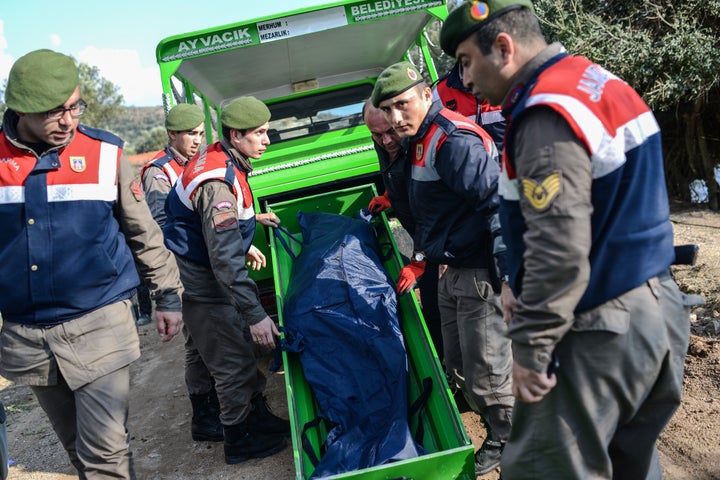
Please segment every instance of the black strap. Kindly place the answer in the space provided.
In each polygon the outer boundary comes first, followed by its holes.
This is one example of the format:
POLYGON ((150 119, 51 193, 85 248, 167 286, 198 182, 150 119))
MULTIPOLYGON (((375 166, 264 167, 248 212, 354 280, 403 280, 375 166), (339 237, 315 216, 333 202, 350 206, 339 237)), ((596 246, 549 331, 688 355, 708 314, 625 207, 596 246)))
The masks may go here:
POLYGON ((422 390, 420 394, 410 407, 408 413, 410 418, 416 414, 417 414, 418 422, 416 431, 414 437, 417 443, 421 444, 424 436, 424 428, 422 414, 425 409, 433 388, 433 382, 431 377, 425 377, 422 382, 422 390))
POLYGON ((383 242, 379 244, 379 258, 383 263, 392 258, 394 253, 393 246, 391 242, 383 242))
POLYGON ((287 242, 280 233, 282 233, 292 240, 301 245, 302 245, 302 241, 297 238, 284 227, 280 225, 273 228, 275 235, 278 239, 285 250, 291 257, 293 260, 296 259, 296 256, 290 247, 287 242))
MULTIPOLYGON (((307 431, 311 428, 317 427, 324 418, 317 417, 316 418, 306 423, 305 424, 301 435, 301 439, 303 450, 308 457, 314 468, 318 466, 319 460, 307 435, 307 431)), ((321 445, 320 449, 322 454, 323 447, 321 445)))

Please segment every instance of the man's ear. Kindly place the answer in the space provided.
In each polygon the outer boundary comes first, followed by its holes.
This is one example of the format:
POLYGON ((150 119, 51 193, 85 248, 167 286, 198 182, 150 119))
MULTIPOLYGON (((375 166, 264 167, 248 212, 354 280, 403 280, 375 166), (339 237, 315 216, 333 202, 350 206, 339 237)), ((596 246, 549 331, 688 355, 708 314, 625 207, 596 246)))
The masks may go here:
POLYGON ((432 103, 432 91, 430 87, 423 87, 422 99, 427 102, 432 103))
POLYGON ((494 46, 499 52, 502 59, 505 64, 509 63, 510 59, 514 57, 515 51, 514 41, 510 35, 505 32, 500 32, 495 39, 494 46))

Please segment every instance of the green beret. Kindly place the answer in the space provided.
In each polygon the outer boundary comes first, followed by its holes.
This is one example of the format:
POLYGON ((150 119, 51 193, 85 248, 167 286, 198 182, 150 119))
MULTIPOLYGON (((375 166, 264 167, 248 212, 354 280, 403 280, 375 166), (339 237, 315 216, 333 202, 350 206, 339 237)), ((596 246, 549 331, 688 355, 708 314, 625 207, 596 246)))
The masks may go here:
POLYGON ((465 3, 453 10, 447 17, 443 23, 440 34, 440 41, 441 47, 446 54, 454 57, 459 44, 472 34, 495 18, 506 12, 524 7, 534 11, 531 0, 494 0, 480 1, 474 0, 465 3))
POLYGON ((244 130, 258 127, 268 122, 271 116, 270 110, 263 102, 252 96, 244 96, 236 99, 223 108, 221 115, 221 123, 227 127, 239 130, 244 130))
POLYGON ((399 62, 388 67, 380 73, 375 84, 371 97, 372 105, 377 108, 382 101, 396 96, 423 82, 423 78, 418 69, 408 62, 399 62))
POLYGON ((204 122, 205 117, 203 111, 195 104, 178 104, 170 110, 166 118, 165 123, 166 129, 170 131, 181 132, 195 129, 197 127, 204 122))
POLYGON ((5 103, 9 109, 22 113, 41 113, 55 108, 64 104, 71 96, 79 85, 79 73, 74 61, 71 57, 46 49, 33 51, 19 58, 12 66, 8 76, 5 94, 5 103))

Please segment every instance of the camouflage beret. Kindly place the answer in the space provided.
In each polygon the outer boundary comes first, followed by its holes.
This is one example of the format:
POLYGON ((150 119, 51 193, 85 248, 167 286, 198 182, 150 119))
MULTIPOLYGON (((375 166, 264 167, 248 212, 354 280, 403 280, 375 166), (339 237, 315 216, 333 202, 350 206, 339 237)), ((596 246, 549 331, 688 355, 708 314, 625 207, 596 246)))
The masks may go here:
POLYGON ((252 96, 246 96, 235 99, 223 108, 221 115, 221 123, 227 127, 240 130, 244 130, 258 127, 264 124, 270 120, 271 114, 269 109, 263 102, 252 96))
POLYGON ((380 73, 375 84, 371 97, 372 105, 377 108, 382 101, 396 96, 423 82, 423 78, 418 69, 409 62, 399 62, 388 67, 380 73))
POLYGON ((166 130, 178 132, 186 131, 194 129, 204 122, 205 118, 203 111, 195 104, 178 104, 170 110, 165 121, 166 130))
POLYGON ((5 94, 5 103, 9 109, 22 113, 41 113, 55 108, 64 104, 70 97, 79 85, 79 71, 72 58, 63 54, 47 49, 33 51, 19 58, 12 66, 8 76, 5 94))
POLYGON ((455 53, 459 44, 472 34, 495 18, 506 12, 524 7, 534 11, 531 0, 493 0, 481 1, 473 0, 462 4, 451 12, 443 23, 440 34, 440 41, 441 47, 446 54, 455 57, 455 53))

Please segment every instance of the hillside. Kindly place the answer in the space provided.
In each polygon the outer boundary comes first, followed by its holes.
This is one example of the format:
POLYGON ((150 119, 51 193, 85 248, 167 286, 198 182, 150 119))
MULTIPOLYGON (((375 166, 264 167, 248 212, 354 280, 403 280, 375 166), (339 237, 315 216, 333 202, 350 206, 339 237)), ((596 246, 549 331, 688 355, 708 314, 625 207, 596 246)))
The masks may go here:
POLYGON ((136 153, 135 148, 139 140, 148 135, 153 128, 164 126, 164 111, 162 106, 155 107, 125 107, 121 115, 114 118, 109 124, 108 129, 109 130, 123 139, 126 143, 126 150, 128 154, 136 153))

